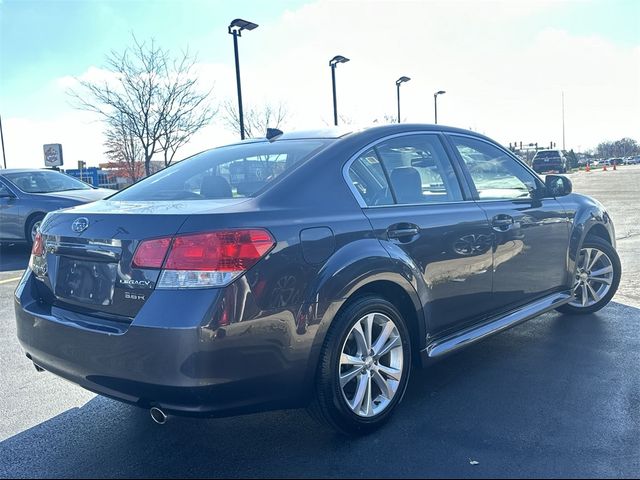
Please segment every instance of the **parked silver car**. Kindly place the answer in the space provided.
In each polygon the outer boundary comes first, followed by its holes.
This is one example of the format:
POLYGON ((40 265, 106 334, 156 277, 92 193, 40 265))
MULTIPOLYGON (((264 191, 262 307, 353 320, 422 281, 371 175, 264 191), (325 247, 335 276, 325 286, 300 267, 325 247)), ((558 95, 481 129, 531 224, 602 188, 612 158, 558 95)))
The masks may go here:
POLYGON ((70 207, 102 199, 114 193, 114 190, 96 188, 73 177, 54 170, 36 169, 6 169, 0 171, 0 242, 21 242, 32 243, 38 229, 47 212, 70 207))

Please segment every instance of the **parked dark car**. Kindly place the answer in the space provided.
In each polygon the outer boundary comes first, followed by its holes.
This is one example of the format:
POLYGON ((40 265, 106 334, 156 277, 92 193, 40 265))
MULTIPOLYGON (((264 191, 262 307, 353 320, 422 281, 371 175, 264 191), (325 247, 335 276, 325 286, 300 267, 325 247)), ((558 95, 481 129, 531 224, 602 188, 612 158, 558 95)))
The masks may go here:
POLYGON ((467 345, 555 308, 566 313, 591 313, 605 306, 616 292, 621 273, 612 221, 600 202, 572 192, 566 177, 550 175, 543 181, 506 149, 477 133, 441 126, 400 124, 347 133, 334 130, 285 134, 275 139, 252 140, 203 152, 168 168, 105 200, 47 215, 34 244, 30 264, 15 293, 18 338, 28 358, 37 366, 100 394, 150 410, 154 420, 163 424, 168 414, 215 416, 268 409, 307 406, 313 415, 344 433, 368 433, 386 421, 402 398, 412 368, 428 364, 467 345))
POLYGON ((561 150, 539 150, 535 155, 532 161, 532 167, 535 172, 540 173, 545 173, 549 172, 558 173, 567 173, 567 160, 564 154, 561 150))
POLYGON ((93 187, 73 177, 54 170, 38 169, 5 169, 0 171, 0 242, 25 242, 31 244, 46 213, 56 210, 102 199, 116 191, 93 187))

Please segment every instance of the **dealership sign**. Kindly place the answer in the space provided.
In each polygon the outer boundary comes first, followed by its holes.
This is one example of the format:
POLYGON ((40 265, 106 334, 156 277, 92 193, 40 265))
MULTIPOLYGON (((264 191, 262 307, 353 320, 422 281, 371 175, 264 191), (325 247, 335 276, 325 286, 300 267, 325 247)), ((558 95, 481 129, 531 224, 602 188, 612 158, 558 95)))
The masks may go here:
POLYGON ((63 165, 63 161, 62 148, 61 144, 43 144, 45 167, 58 167, 63 165))

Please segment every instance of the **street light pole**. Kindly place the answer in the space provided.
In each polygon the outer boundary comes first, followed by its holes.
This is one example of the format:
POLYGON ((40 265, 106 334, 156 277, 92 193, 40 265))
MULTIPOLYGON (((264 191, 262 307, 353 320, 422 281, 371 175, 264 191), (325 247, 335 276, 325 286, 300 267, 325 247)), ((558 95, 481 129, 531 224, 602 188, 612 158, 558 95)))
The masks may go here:
POLYGON ((562 91, 562 136, 563 152, 565 149, 565 122, 564 103, 564 91, 562 91))
POLYGON ((400 85, 401 84, 397 83, 397 122, 400 123, 401 123, 400 101, 400 85))
POLYGON ((240 19, 234 19, 228 27, 228 33, 233 35, 235 62, 238 99, 238 113, 241 139, 245 140, 245 135, 243 111, 241 87, 240 72, 238 46, 238 39, 241 35, 242 30, 253 30, 259 26, 257 24, 240 19))
POLYGON ((396 82, 397 90, 397 119, 398 123, 401 123, 401 119, 400 100, 400 85, 405 82, 409 82, 410 78, 405 76, 401 76, 396 82))
POLYGON ((6 161, 6 157, 4 144, 4 140, 2 127, 1 116, 0 117, 0 139, 2 147, 3 162, 5 170, 7 168, 6 161))
POLYGON ((333 104, 334 120, 334 125, 336 126, 338 125, 337 106, 336 89, 335 70, 338 63, 345 63, 351 60, 341 55, 337 55, 329 62, 330 68, 331 66, 332 78, 333 104))
POLYGON ((338 125, 337 108, 336 90, 335 73, 335 65, 331 65, 332 81, 333 102, 334 124, 336 126, 338 125))
POLYGON ((435 115, 434 121, 435 119, 435 124, 438 124, 437 107, 437 96, 443 94, 447 93, 446 92, 441 90, 442 91, 435 92, 434 95, 434 117, 435 115))

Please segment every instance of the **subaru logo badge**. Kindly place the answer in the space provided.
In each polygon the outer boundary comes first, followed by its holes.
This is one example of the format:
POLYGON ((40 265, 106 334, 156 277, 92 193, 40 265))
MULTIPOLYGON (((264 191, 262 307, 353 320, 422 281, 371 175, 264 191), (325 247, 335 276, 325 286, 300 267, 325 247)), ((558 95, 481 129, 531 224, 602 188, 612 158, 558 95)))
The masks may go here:
POLYGON ((74 232, 79 233, 80 233, 87 229, 89 225, 89 220, 85 217, 80 217, 73 221, 72 225, 71 227, 74 232))

